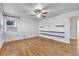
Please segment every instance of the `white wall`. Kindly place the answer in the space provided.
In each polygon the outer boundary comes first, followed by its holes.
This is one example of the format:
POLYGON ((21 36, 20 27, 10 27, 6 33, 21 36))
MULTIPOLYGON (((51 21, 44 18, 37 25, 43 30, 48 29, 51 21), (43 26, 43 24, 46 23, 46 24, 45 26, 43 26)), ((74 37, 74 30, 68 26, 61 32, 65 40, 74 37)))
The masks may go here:
POLYGON ((77 37, 77 18, 75 17, 71 17, 70 20, 70 39, 75 39, 76 41, 77 37))
POLYGON ((79 37, 79 20, 78 18, 77 25, 77 34, 79 37))
MULTIPOLYGON (((39 23, 39 27, 42 26, 44 26, 44 28, 39 28, 39 30, 45 30, 54 31, 58 31, 63 32, 61 31, 65 32, 64 36, 66 37, 64 38, 60 38, 51 36, 41 35, 39 33, 39 36, 42 36, 46 38, 52 39, 63 42, 68 43, 70 43, 70 17, 77 16, 79 15, 79 11, 77 10, 78 11, 74 11, 62 14, 55 17, 52 17, 48 19, 40 20, 39 23), (65 25, 65 27, 64 28, 54 27, 57 25, 65 25)), ((60 35, 62 35, 61 33, 60 35)))
POLYGON ((3 30, 2 32, 3 26, 2 28, 3 24, 3 15, 1 11, 1 8, 0 11, 0 41, 2 41, 2 37, 3 39, 2 34, 3 30))
POLYGON ((36 32, 38 31, 37 24, 38 26, 37 21, 31 19, 23 18, 21 17, 20 19, 9 17, 5 17, 5 19, 9 19, 14 20, 16 21, 17 29, 17 31, 16 32, 12 32, 6 31, 5 32, 3 35, 3 41, 8 40, 12 40, 16 39, 27 38, 37 36, 38 33, 36 32))
POLYGON ((2 35, 3 31, 2 29, 3 29, 2 25, 3 27, 3 15, 1 11, 1 8, 0 11, 0 49, 3 43, 2 41, 3 37, 2 35))

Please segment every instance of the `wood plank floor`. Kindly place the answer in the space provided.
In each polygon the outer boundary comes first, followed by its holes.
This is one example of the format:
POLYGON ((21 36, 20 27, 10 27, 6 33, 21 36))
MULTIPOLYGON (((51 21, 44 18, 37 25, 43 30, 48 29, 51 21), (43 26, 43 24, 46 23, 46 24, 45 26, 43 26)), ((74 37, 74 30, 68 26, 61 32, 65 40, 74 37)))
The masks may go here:
POLYGON ((77 56, 78 54, 77 41, 76 40, 72 40, 70 44, 67 44, 59 42, 53 40, 40 37, 35 37, 27 39, 13 41, 9 42, 5 42, 2 47, 0 51, 0 55, 3 56, 66 56, 64 55, 68 56, 72 55, 70 56, 74 55, 77 56))

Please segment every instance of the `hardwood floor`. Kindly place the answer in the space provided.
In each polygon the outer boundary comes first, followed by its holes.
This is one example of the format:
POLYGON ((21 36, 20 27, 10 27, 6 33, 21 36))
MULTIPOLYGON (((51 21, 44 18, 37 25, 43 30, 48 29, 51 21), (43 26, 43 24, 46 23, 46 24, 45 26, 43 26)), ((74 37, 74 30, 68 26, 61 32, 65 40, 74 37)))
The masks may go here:
POLYGON ((0 55, 3 56, 60 56, 60 55, 62 56, 67 55, 65 56, 69 56, 72 55, 70 56, 74 55, 77 56, 78 54, 77 41, 76 40, 72 40, 70 44, 67 44, 59 42, 53 40, 40 37, 35 37, 27 39, 26 39, 14 41, 9 42, 5 42, 2 47, 1 50, 0 55))

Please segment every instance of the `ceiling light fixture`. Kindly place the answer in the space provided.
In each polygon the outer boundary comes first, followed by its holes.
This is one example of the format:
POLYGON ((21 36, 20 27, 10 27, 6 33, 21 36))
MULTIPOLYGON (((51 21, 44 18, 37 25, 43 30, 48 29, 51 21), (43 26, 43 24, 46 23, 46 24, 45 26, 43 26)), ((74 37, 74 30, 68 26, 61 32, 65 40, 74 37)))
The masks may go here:
POLYGON ((42 9, 34 9, 33 12, 34 15, 38 18, 42 17, 46 17, 48 12, 42 9))
POLYGON ((33 10, 31 14, 31 16, 36 16, 37 18, 46 17, 48 13, 43 7, 42 4, 37 4, 33 9, 33 10))

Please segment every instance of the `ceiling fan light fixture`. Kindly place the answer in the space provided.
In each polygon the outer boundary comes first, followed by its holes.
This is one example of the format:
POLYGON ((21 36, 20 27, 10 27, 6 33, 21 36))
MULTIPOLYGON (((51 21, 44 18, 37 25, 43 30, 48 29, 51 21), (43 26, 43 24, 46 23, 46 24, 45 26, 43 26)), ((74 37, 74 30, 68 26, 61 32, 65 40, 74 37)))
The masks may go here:
POLYGON ((33 9, 33 14, 38 18, 42 17, 46 17, 48 12, 42 9, 35 9, 34 11, 33 9))

